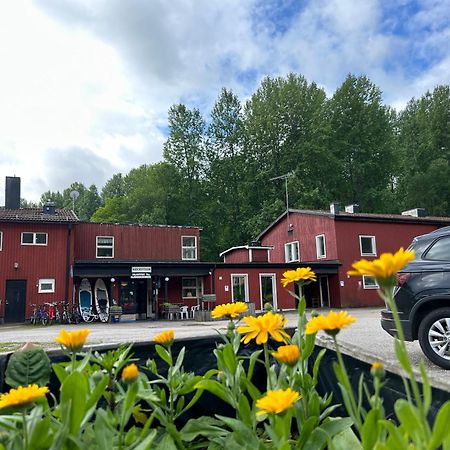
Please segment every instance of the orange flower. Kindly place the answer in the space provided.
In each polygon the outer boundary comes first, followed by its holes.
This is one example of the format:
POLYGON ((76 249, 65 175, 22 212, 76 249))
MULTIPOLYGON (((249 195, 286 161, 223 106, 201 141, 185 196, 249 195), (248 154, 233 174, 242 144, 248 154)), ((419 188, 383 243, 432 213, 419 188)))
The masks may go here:
POLYGON ((212 310, 211 314, 212 318, 217 319, 217 318, 226 317, 230 319, 233 319, 237 317, 248 310, 248 306, 243 302, 236 302, 234 303, 230 303, 218 305, 212 310))
POLYGON ((256 401, 256 406, 261 410, 256 413, 257 416, 262 415, 268 413, 273 413, 277 414, 282 413, 293 406, 294 403, 301 398, 298 392, 294 391, 290 388, 285 389, 287 390, 269 390, 265 396, 261 398, 256 401))
POLYGON ((324 330, 327 334, 332 335, 336 335, 341 329, 346 327, 356 321, 356 318, 349 316, 347 312, 343 311, 337 313, 331 310, 328 316, 321 315, 314 317, 307 323, 305 331, 306 334, 314 334, 320 330, 324 330))
POLYGON ((300 350, 298 346, 294 344, 290 345, 286 345, 278 347, 277 351, 272 353, 272 356, 276 358, 279 361, 285 364, 292 366, 296 364, 299 359, 300 355, 300 350))
POLYGON ((257 344, 267 343, 269 335, 278 342, 285 342, 289 336, 283 329, 283 326, 288 322, 282 315, 271 312, 267 312, 266 314, 257 317, 251 316, 242 318, 247 325, 238 327, 238 332, 245 335, 241 340, 246 344, 252 339, 256 339, 257 344))
POLYGON ((16 389, 12 389, 7 393, 1 394, 0 399, 0 409, 17 406, 22 406, 27 405, 44 396, 49 392, 48 387, 40 387, 35 384, 26 387, 20 386, 16 389))
POLYGON ((174 331, 172 330, 167 330, 154 337, 153 340, 157 343, 163 345, 171 345, 174 339, 174 331))
POLYGON ((138 377, 139 373, 138 366, 137 368, 136 364, 132 363, 133 364, 128 365, 123 369, 122 374, 122 379, 126 382, 131 382, 135 381, 138 377))
POLYGON ((63 346, 68 350, 72 352, 79 352, 85 343, 87 337, 90 332, 91 331, 87 329, 83 329, 75 331, 69 332, 63 329, 60 332, 59 336, 53 340, 59 343, 63 346))
POLYGON ((284 278, 281 279, 281 282, 284 288, 290 283, 298 281, 311 282, 317 280, 316 275, 309 266, 305 268, 298 268, 295 270, 289 270, 283 273, 284 278))

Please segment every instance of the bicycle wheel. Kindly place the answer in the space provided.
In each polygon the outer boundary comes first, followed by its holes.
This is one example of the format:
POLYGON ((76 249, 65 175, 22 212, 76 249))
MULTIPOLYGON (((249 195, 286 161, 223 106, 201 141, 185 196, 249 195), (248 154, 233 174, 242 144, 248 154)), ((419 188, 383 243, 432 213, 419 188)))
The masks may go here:
POLYGON ((48 325, 49 321, 48 315, 46 313, 42 315, 41 320, 41 324, 45 326, 48 325))

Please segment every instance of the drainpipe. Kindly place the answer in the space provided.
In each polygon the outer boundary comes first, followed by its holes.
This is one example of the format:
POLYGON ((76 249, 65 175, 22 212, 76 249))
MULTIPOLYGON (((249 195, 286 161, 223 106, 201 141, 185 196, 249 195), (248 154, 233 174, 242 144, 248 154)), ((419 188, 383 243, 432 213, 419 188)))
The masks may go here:
POLYGON ((69 293, 70 271, 70 257, 71 251, 72 229, 72 224, 69 224, 68 227, 67 241, 66 254, 66 270, 65 291, 65 302, 68 302, 69 298, 69 293))

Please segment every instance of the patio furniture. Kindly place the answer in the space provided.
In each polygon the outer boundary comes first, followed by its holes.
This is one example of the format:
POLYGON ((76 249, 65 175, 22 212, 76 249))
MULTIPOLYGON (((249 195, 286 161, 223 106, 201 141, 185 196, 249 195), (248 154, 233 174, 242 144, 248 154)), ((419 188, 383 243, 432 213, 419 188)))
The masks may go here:
POLYGON ((180 309, 180 318, 183 319, 189 319, 189 307, 187 306, 181 306, 180 309))
POLYGON ((190 311, 192 319, 193 318, 195 317, 195 312, 200 310, 200 305, 194 305, 196 306, 192 306, 190 311))
POLYGON ((181 318, 181 309, 179 305, 171 304, 167 303, 163 305, 163 316, 167 319, 172 320, 176 319, 181 318))

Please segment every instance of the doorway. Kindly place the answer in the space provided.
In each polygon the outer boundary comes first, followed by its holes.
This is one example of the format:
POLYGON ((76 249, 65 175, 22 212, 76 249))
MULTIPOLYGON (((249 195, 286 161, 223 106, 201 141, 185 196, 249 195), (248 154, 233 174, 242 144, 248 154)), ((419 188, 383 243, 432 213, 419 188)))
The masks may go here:
POLYGON ((320 276, 319 278, 320 294, 321 302, 321 306, 325 308, 329 308, 330 304, 329 297, 329 293, 328 276, 320 276))
POLYGON ((276 286, 275 278, 275 274, 260 274, 260 304, 261 310, 264 310, 266 303, 269 305, 270 303, 270 308, 275 311, 278 309, 277 302, 277 298, 275 284, 276 286))
POLYGON ((6 283, 5 310, 5 323, 16 323, 25 322, 26 296, 26 280, 7 280, 6 283))

